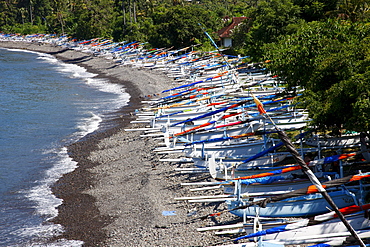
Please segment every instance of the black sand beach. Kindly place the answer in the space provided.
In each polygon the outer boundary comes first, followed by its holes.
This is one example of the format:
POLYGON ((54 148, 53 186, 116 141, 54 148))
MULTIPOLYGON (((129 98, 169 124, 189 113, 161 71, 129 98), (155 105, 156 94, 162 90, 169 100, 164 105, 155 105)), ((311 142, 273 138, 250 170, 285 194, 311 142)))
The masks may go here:
POLYGON ((59 208, 59 215, 52 221, 65 226, 65 233, 57 238, 63 238, 84 241, 84 246, 207 246, 223 240, 210 232, 198 232, 196 228, 221 222, 232 221, 236 219, 228 214, 212 221, 208 220, 202 221, 193 219, 225 208, 224 204, 192 204, 174 200, 174 198, 189 195, 189 188, 182 187, 179 183, 206 179, 209 175, 182 175, 174 171, 178 164, 159 162, 158 159, 166 156, 156 154, 152 151, 156 144, 156 140, 146 137, 140 137, 140 132, 125 132, 124 128, 144 127, 138 124, 129 124, 134 119, 132 112, 142 107, 141 101, 145 96, 155 94, 174 86, 172 80, 157 71, 120 66, 110 60, 93 56, 89 54, 47 44, 16 42, 0 42, 1 47, 32 50, 51 54, 63 62, 76 64, 85 68, 90 72, 98 74, 98 77, 105 78, 110 82, 122 85, 125 91, 131 95, 129 105, 117 112, 117 118, 112 120, 115 126, 103 131, 97 131, 68 147, 70 156, 78 163, 78 168, 74 171, 63 176, 53 187, 53 191, 56 196, 63 199, 63 203, 59 208), (169 216, 162 215, 164 211, 175 211, 175 215, 169 216), (197 211, 195 216, 187 216, 189 212, 197 211))

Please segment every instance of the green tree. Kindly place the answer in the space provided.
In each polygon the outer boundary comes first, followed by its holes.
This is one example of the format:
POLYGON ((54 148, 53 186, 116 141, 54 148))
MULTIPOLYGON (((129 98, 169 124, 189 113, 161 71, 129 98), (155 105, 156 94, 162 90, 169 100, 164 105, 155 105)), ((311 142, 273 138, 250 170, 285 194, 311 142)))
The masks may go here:
POLYGON ((87 39, 99 37, 108 38, 112 38, 113 28, 113 24, 115 23, 116 15, 115 8, 115 4, 113 0, 96 0, 92 1, 82 0, 77 0, 75 5, 73 18, 74 16, 73 23, 75 26, 72 31, 74 36, 79 39, 87 39))
POLYGON ((150 43, 154 46, 159 47, 169 47, 173 46, 179 48, 195 44, 197 39, 203 42, 207 42, 207 38, 198 24, 199 23, 203 24, 208 30, 219 30, 221 22, 214 12, 205 9, 197 5, 190 5, 182 6, 178 5, 167 9, 162 8, 158 8, 156 13, 153 17, 154 25, 154 29, 149 39, 150 43))
POLYGON ((14 0, 9 1, 5 0, 0 0, 0 10, 1 8, 0 15, 0 27, 3 26, 7 25, 12 25, 16 23, 18 14, 17 15, 18 9, 16 8, 17 2, 14 0))
POLYGON ((255 60, 259 60, 262 56, 262 49, 263 44, 274 42, 281 35, 292 33, 296 30, 302 21, 299 16, 300 14, 300 7, 296 5, 295 6, 291 0, 263 0, 258 2, 257 6, 250 9, 248 15, 249 19, 245 21, 241 27, 234 33, 237 41, 235 44, 237 49, 241 50, 244 49, 246 54, 252 56, 255 60))
POLYGON ((294 4, 300 6, 301 10, 301 18, 309 22, 312 21, 323 20, 327 19, 329 13, 335 10, 337 6, 337 0, 294 0, 294 4))
POLYGON ((52 10, 50 14, 44 17, 44 20, 50 32, 55 32, 61 34, 63 34, 67 32, 70 33, 70 29, 68 29, 68 24, 72 25, 71 22, 74 9, 73 10, 74 3, 73 3, 69 1, 61 1, 53 0, 50 4, 50 6, 52 10))
POLYGON ((33 5, 33 17, 35 24, 39 25, 43 24, 46 25, 45 18, 50 15, 52 14, 52 10, 50 1, 48 0, 34 0, 32 1, 33 5))
POLYGON ((354 23, 329 20, 325 22, 314 22, 304 25, 297 33, 281 37, 279 41, 265 46, 266 57, 272 61, 268 66, 274 74, 278 75, 281 80, 286 82, 289 88, 303 87, 305 90, 301 99, 306 105, 315 126, 321 129, 338 130, 342 128, 355 131, 368 131, 370 127, 370 33, 370 26, 363 23, 354 23))

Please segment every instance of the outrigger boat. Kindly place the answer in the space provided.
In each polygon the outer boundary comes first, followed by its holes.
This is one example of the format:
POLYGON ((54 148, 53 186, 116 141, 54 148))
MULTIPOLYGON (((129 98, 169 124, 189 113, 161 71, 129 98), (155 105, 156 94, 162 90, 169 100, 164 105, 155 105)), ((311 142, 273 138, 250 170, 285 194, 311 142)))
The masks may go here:
MULTIPOLYGON (((266 199, 257 199, 253 202, 240 198, 239 200, 227 201, 229 209, 232 213, 241 217, 246 216, 255 216, 257 215, 267 217, 307 217, 328 212, 331 208, 327 201, 323 198, 322 194, 318 193, 316 187, 312 185, 306 188, 300 189, 281 195, 266 199)), ((364 198, 363 186, 358 186, 354 188, 350 188, 343 185, 350 182, 359 181, 370 176, 369 172, 364 174, 352 175, 346 177, 328 181, 322 184, 328 189, 340 188, 338 190, 327 192, 339 208, 354 205, 358 205, 364 198)))
MULTIPOLYGON (((263 246, 288 246, 304 244, 313 247, 326 246, 324 247, 337 246, 345 246, 345 242, 349 243, 354 240, 347 228, 334 212, 322 214, 307 218, 302 219, 285 224, 281 224, 277 226, 272 225, 263 219, 256 218, 253 223, 245 224, 247 228, 240 228, 236 230, 220 231, 216 234, 232 234, 241 233, 248 234, 231 239, 229 241, 235 243, 227 245, 217 245, 220 246, 252 246, 256 247, 263 246), (244 239, 244 243, 237 243, 243 241, 244 239)), ((357 205, 338 209, 344 215, 346 220, 361 238, 370 238, 370 233, 369 229, 370 223, 365 211, 369 209, 369 204, 358 206, 357 205)))

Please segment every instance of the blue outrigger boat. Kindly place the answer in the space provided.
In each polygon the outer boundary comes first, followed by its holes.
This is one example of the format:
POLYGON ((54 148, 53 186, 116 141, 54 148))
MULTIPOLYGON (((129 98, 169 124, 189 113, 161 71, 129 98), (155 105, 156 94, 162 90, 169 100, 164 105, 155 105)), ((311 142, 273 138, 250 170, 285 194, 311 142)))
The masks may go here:
MULTIPOLYGON (((277 202, 269 203, 264 207, 253 205, 242 209, 232 210, 241 206, 247 205, 251 201, 242 199, 243 200, 229 201, 226 202, 231 213, 241 217, 247 216, 274 217, 306 217, 326 213, 332 210, 327 202, 320 193, 317 193, 308 195, 290 198, 277 202)), ((343 190, 339 190, 328 193, 339 208, 351 206, 356 204, 355 196, 353 192, 343 190)))

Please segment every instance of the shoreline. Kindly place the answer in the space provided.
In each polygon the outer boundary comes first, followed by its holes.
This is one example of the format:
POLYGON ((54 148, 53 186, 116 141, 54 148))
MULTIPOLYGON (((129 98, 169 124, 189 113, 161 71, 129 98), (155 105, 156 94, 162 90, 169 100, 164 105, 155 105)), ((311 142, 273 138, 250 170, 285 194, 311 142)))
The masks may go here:
POLYGON ((140 137, 140 132, 125 132, 122 128, 132 128, 141 126, 129 123, 134 119, 131 113, 142 106, 141 101, 145 95, 155 94, 172 87, 172 80, 163 74, 145 69, 140 69, 117 65, 109 60, 73 50, 46 44, 19 42, 8 42, 0 41, 0 47, 22 49, 47 53, 66 63, 73 63, 85 68, 91 73, 98 74, 97 78, 106 78, 112 83, 123 85, 130 96, 129 104, 117 112, 119 117, 112 120, 117 126, 106 130, 94 132, 68 147, 68 154, 79 164, 73 172, 63 175, 52 188, 54 194, 59 198, 63 198, 63 204, 58 207, 59 215, 51 221, 63 225, 65 229, 64 233, 51 241, 61 239, 82 240, 85 246, 203 246, 220 241, 213 233, 199 233, 195 229, 210 222, 203 221, 188 222, 191 218, 186 216, 194 207, 198 211, 197 217, 212 212, 213 207, 196 205, 191 205, 185 202, 177 202, 172 198, 186 195, 188 188, 182 188, 180 183, 190 178, 199 180, 199 175, 181 175, 176 173, 174 164, 159 162, 160 156, 151 151, 157 145, 154 139, 140 137), (175 216, 163 216, 163 211, 177 211, 175 216))

